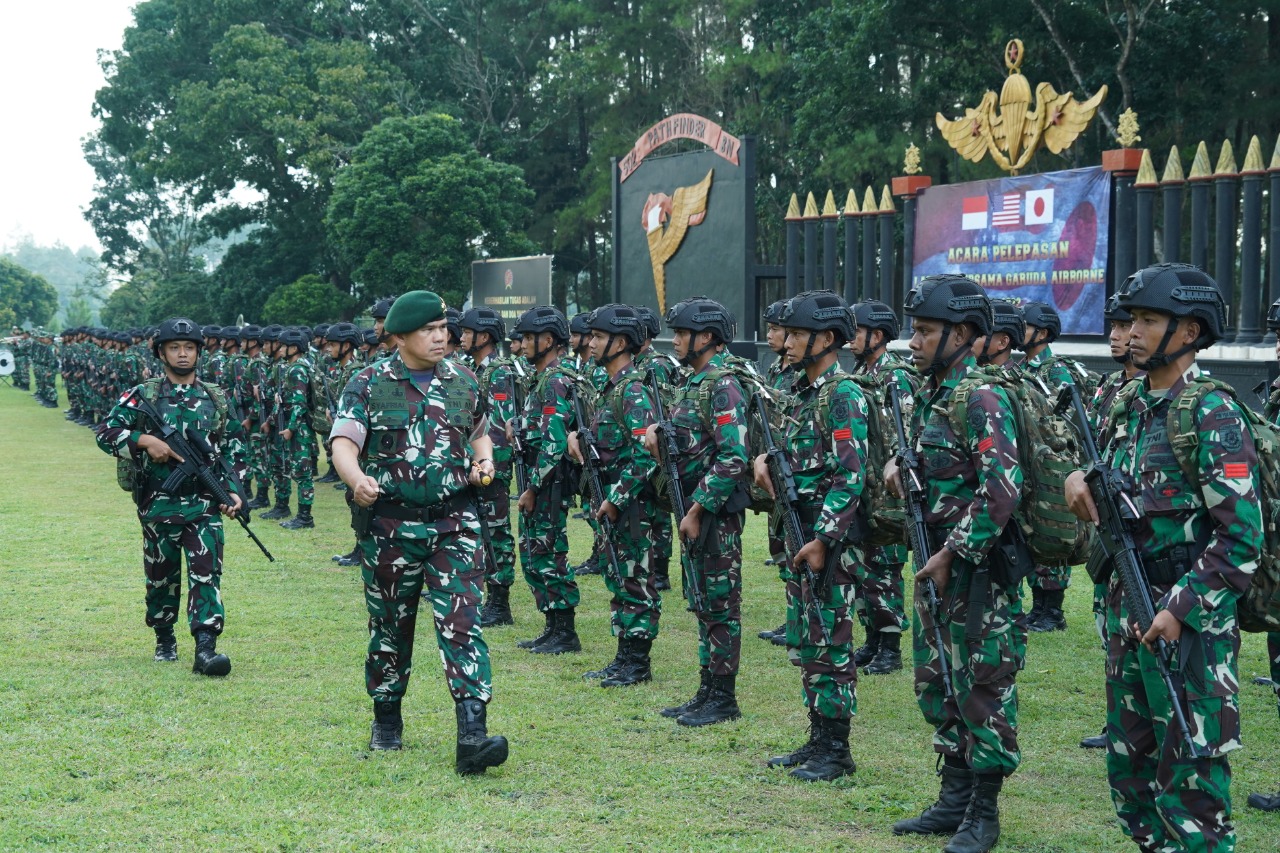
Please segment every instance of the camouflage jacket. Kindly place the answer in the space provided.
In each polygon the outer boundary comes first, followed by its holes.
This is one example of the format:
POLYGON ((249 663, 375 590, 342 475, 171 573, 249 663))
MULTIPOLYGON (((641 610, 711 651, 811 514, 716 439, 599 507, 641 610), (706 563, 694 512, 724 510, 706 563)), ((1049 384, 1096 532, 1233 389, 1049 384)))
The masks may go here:
POLYGON ((1280 426, 1280 378, 1277 378, 1270 386, 1270 393, 1263 407, 1263 414, 1266 420, 1273 425, 1280 426))
MULTIPOLYGON (((471 456, 470 443, 488 431, 486 405, 474 373, 447 359, 438 363, 423 386, 412 378, 399 353, 361 370, 345 387, 329 438, 347 438, 358 446, 363 472, 378 481, 381 499, 421 509, 444 501, 467 488, 471 456)), ((431 535, 425 522, 377 516, 371 529, 375 535, 419 539, 431 535)))
POLYGON ((690 499, 712 514, 719 513, 735 491, 746 488, 749 474, 747 395, 739 379, 723 370, 724 353, 716 353, 702 370, 688 377, 677 390, 670 416, 675 435, 681 479, 690 499), (714 382, 709 394, 710 412, 704 412, 700 400, 708 395, 702 384, 714 382), (703 415, 709 415, 712 420, 708 422, 703 415))
POLYGON ((606 492, 604 497, 622 511, 638 498, 656 470, 656 461, 643 445, 644 433, 654 421, 654 405, 642 371, 631 364, 622 369, 606 383, 592 420, 595 443, 600 455, 600 476, 606 492))
POLYGON ((296 431, 305 426, 309 426, 312 406, 311 393, 311 374, 313 369, 306 357, 300 357, 293 361, 282 364, 281 371, 280 400, 281 416, 285 429, 296 431))
POLYGON ((782 443, 793 471, 801 502, 817 515, 812 534, 829 546, 844 541, 857 532, 857 513, 864 482, 864 468, 867 455, 867 403, 860 389, 835 362, 811 384, 803 372, 798 372, 794 387, 796 405, 786 420, 782 443), (822 387, 828 383, 838 383, 836 388, 824 395, 822 387), (827 402, 826 411, 818 411, 824 398, 827 402))
POLYGON ((571 394, 571 389, 577 381, 577 376, 559 359, 554 359, 533 378, 525 400, 525 409, 522 420, 525 447, 530 455, 528 487, 536 492, 548 484, 566 456, 568 435, 576 423, 571 394))
MULTIPOLYGON (((909 424, 914 404, 914 393, 920 377, 908 361, 897 353, 886 351, 875 362, 859 364, 853 375, 865 375, 882 378, 885 382, 886 393, 895 393, 898 397, 905 422, 909 424)), ((867 559, 880 564, 893 565, 906 563, 909 548, 904 544, 867 549, 867 559)))
POLYGON ((1069 383, 1075 384, 1086 390, 1090 388, 1089 375, 1079 363, 1064 357, 1058 357, 1053 354, 1051 346, 1047 346, 1035 356, 1024 360, 1018 367, 1042 381, 1049 389, 1051 394, 1055 394, 1060 388, 1069 383))
POLYGON ((1019 462, 1013 405, 1003 388, 988 385, 977 388, 969 395, 966 414, 967 436, 957 436, 951 427, 949 397, 968 372, 978 369, 971 354, 955 364, 939 382, 936 377, 928 379, 916 393, 910 440, 914 441, 923 466, 927 492, 926 525, 946 532, 945 546, 961 558, 976 565, 982 562, 1020 503, 1023 475, 1019 462))
POLYGON ((252 419, 258 423, 266 422, 271 412, 269 395, 273 394, 270 382, 271 360, 260 353, 251 358, 247 366, 246 377, 248 392, 252 402, 252 419))
POLYGON ((657 351, 650 344, 634 357, 634 366, 645 374, 652 374, 656 376, 659 386, 664 389, 674 389, 680 385, 685 373, 680 364, 671 355, 657 351))
POLYGON ((1099 384, 1091 399, 1084 401, 1091 427, 1095 436, 1099 436, 1106 430, 1108 418, 1112 405, 1118 393, 1130 381, 1123 368, 1105 376, 1099 384))
POLYGON ((609 379, 607 370, 590 358, 571 356, 563 360, 571 370, 575 372, 590 384, 592 391, 598 395, 602 392, 609 379))
MULTIPOLYGON (((141 466, 144 483, 138 514, 145 520, 172 523, 189 523, 217 513, 217 506, 200 492, 194 480, 188 480, 175 496, 156 491, 173 470, 168 463, 154 463, 138 443, 144 433, 155 434, 156 428, 134 410, 117 403, 96 431, 96 443, 105 452, 119 458, 131 458, 141 466)), ((202 381, 176 385, 161 377, 136 386, 136 390, 159 411, 166 424, 180 431, 196 432, 204 436, 220 456, 225 455, 224 442, 241 437, 241 427, 214 403, 214 394, 221 395, 220 389, 207 387, 202 381)), ((226 457, 226 462, 239 478, 245 469, 244 459, 226 457)), ((239 485, 228 484, 228 491, 239 491, 239 485)))
POLYGON ((1141 516, 1132 528, 1135 540, 1146 559, 1169 557, 1178 546, 1192 546, 1188 553, 1195 556, 1184 576, 1174 584, 1154 587, 1159 608, 1168 610, 1193 631, 1214 633, 1234 629, 1234 603, 1247 587, 1259 561, 1262 546, 1261 515, 1255 479, 1258 459, 1250 431, 1237 402, 1217 391, 1209 393, 1193 418, 1199 426, 1198 468, 1201 473, 1199 490, 1187 480, 1179 465, 1166 427, 1170 401, 1202 373, 1195 364, 1165 392, 1151 393, 1145 379, 1129 406, 1117 402, 1110 415, 1112 421, 1103 454, 1109 463, 1131 475, 1141 516))
POLYGON ((778 357, 768 367, 765 378, 766 383, 771 389, 788 393, 791 391, 797 376, 797 372, 794 366, 784 366, 783 357, 778 357))
POLYGON ((514 384, 518 380, 508 358, 490 355, 478 367, 478 376, 482 390, 487 399, 490 426, 489 433, 493 446, 493 461, 498 479, 510 480, 512 469, 512 448, 506 432, 507 426, 516 416, 515 405, 516 398, 514 384))

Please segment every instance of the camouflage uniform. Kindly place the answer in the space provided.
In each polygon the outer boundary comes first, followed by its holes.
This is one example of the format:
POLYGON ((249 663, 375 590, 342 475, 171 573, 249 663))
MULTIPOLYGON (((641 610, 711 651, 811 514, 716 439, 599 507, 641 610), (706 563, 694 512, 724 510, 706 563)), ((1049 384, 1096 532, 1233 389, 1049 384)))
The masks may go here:
POLYGON ((493 445, 493 460, 495 475, 492 483, 481 491, 482 501, 481 510, 489 532, 496 566, 485 561, 485 582, 505 587, 513 586, 515 578, 515 543, 510 521, 511 481, 513 476, 512 449, 506 433, 507 425, 516 417, 514 384, 517 380, 509 358, 491 356, 478 366, 481 387, 486 395, 489 414, 489 435, 493 445))
MULTIPOLYGON (((193 480, 186 481, 174 495, 157 491, 172 470, 167 463, 154 463, 138 443, 142 434, 155 428, 130 409, 118 403, 97 430, 97 444, 105 453, 141 462, 140 485, 135 494, 143 535, 143 563, 146 580, 146 624, 151 627, 172 626, 177 620, 183 552, 186 556, 188 588, 187 617, 191 634, 206 630, 218 636, 223 630, 225 615, 220 593, 224 532, 217 505, 201 494, 193 480)), ((225 437, 236 433, 241 426, 218 411, 214 395, 222 396, 200 383, 176 386, 166 378, 150 379, 135 390, 156 407, 170 426, 203 434, 216 449, 225 437)), ((238 460, 230 460, 238 474, 243 467, 238 460)))
POLYGON ((697 573, 702 585, 703 607, 695 612, 699 631, 698 654, 700 668, 714 676, 737 675, 741 656, 742 537, 748 493, 747 395, 738 378, 724 369, 725 353, 715 353, 701 371, 688 377, 678 391, 670 415, 680 456, 678 462, 687 500, 701 505, 705 509, 690 571, 697 573))
POLYGON ((956 435, 946 412, 946 402, 960 381, 977 366, 971 354, 960 360, 940 381, 934 377, 916 393, 911 433, 927 474, 925 520, 933 534, 935 550, 945 546, 956 554, 943 602, 944 634, 954 689, 953 698, 946 698, 927 608, 921 595, 916 594, 913 621, 913 652, 917 701, 927 722, 935 727, 934 751, 980 774, 1012 775, 1019 763, 1016 674, 1022 663, 1015 624, 1021 612, 1018 588, 997 582, 988 555, 1003 532, 1019 502, 1023 476, 1019 463, 1012 403, 1000 386, 980 386, 968 396, 966 436, 956 435))
POLYGON ((261 429, 262 425, 269 422, 271 415, 271 391, 269 378, 272 361, 260 352, 248 360, 245 376, 246 388, 242 393, 249 402, 248 412, 252 430, 249 434, 249 455, 251 476, 258 485, 260 493, 269 483, 269 454, 271 439, 269 434, 264 434, 261 429))
POLYGON ((398 703, 406 691, 412 667, 416 619, 423 590, 428 594, 448 688, 455 701, 474 698, 487 702, 491 695, 490 655, 478 622, 483 570, 479 557, 479 521, 468 481, 469 443, 488 429, 479 382, 470 371, 449 360, 438 362, 427 381, 414 380, 398 353, 358 372, 343 392, 330 438, 348 438, 360 448, 363 472, 377 480, 381 491, 367 532, 359 540, 370 634, 365 668, 367 693, 378 703, 398 703))
POLYGON ((13 375, 14 386, 23 390, 30 390, 32 339, 23 332, 14 343, 12 347, 15 371, 13 375))
POLYGON ((1259 501, 1253 474, 1259 459, 1237 403, 1216 390, 1208 394, 1193 418, 1200 428, 1196 467, 1201 471, 1199 489, 1183 475, 1165 426, 1170 401, 1202 374, 1194 363, 1166 392, 1150 393, 1145 380, 1128 405, 1117 404, 1110 413, 1112 433, 1103 453, 1108 462, 1131 476, 1142 512, 1133 535, 1144 556, 1157 610, 1169 610, 1182 624, 1178 702, 1184 702, 1194 741, 1206 757, 1187 757, 1173 721, 1169 697, 1149 651, 1136 640, 1118 578, 1110 580, 1107 605, 1108 779, 1123 830, 1144 850, 1218 851, 1234 849, 1228 753, 1240 747, 1237 657, 1240 639, 1234 606, 1258 564, 1262 540, 1259 501))
POLYGON ((298 515, 307 517, 314 502, 314 478, 315 466, 314 451, 315 439, 311 424, 311 366, 305 356, 281 365, 280 408, 279 420, 283 430, 291 430, 291 438, 285 439, 282 435, 278 438, 283 449, 282 462, 285 475, 285 489, 277 488, 277 496, 288 499, 288 482, 295 479, 298 484, 298 515))
POLYGON ((558 359, 554 359, 534 379, 525 401, 525 410, 522 421, 525 428, 525 447, 528 454, 528 486, 536 495, 534 508, 522 522, 527 528, 529 559, 523 566, 523 573, 532 590, 535 602, 540 612, 576 608, 580 600, 579 589, 567 557, 568 547, 566 528, 569 503, 577 483, 570 473, 572 465, 567 456, 567 437, 574 420, 570 389, 576 378, 558 359))
MULTIPOLYGON (((671 513, 662 509, 655 501, 648 501, 645 506, 652 532, 654 569, 661 578, 667 577, 673 549, 673 535, 674 527, 671 513)), ((634 357, 634 366, 643 373, 656 375, 660 389, 668 390, 676 388, 682 380, 681 372, 674 358, 658 351, 649 345, 634 357)))

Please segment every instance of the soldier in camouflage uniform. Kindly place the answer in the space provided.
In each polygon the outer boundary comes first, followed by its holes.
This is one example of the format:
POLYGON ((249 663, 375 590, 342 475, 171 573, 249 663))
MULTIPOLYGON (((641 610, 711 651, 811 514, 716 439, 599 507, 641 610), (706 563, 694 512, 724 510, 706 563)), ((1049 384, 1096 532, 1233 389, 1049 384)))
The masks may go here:
MULTIPOLYGON (((703 296, 679 301, 668 310, 666 322, 672 333, 673 349, 687 372, 673 392, 674 399, 669 412, 688 512, 679 520, 685 570, 697 579, 704 600, 698 608, 691 595, 690 605, 698 621, 700 686, 690 700, 659 712, 685 726, 700 727, 741 717, 736 694, 736 679, 741 663, 742 537, 746 506, 751 502, 748 489, 747 392, 739 378, 726 367, 726 348, 734 335, 734 317, 723 305, 703 296)), ((662 452, 655 428, 645 439, 652 454, 662 452)))
POLYGON ((32 359, 36 389, 34 395, 39 403, 48 408, 56 408, 58 397, 56 383, 58 353, 53 334, 43 329, 37 328, 33 334, 36 340, 32 359))
POLYGON ((287 329, 280 334, 278 343, 282 358, 279 421, 282 427, 279 438, 283 448, 283 463, 286 476, 298 485, 298 510, 296 516, 279 524, 286 529, 310 529, 315 527, 311 511, 314 500, 314 434, 312 426, 312 413, 313 405, 311 381, 312 367, 308 359, 310 336, 302 329, 287 329))
POLYGON ((20 327, 14 326, 12 330, 13 341, 12 346, 15 372, 12 377, 14 386, 22 390, 30 390, 30 368, 31 338, 28 332, 20 327))
MULTIPOLYGON (((1136 546, 1143 557, 1157 616, 1141 638, 1130 616, 1118 576, 1111 577, 1107 599, 1108 779, 1122 829, 1144 851, 1234 851, 1228 752, 1240 747, 1237 652, 1240 641, 1235 605, 1259 564, 1263 539, 1256 478, 1258 455, 1240 403, 1230 393, 1204 386, 1195 353, 1221 339, 1226 325, 1226 309, 1214 280, 1193 266, 1164 263, 1135 273, 1119 288, 1119 306, 1131 313, 1130 353, 1147 376, 1123 390, 1111 410, 1101 452, 1108 463, 1131 478, 1134 499, 1142 510, 1132 527, 1136 546), (1167 432, 1168 416, 1182 397, 1199 403, 1190 414, 1198 444, 1189 447, 1167 432), (1175 696, 1169 696, 1151 655, 1159 639, 1176 648, 1175 696), (1171 701, 1182 705, 1199 756, 1188 755, 1172 715, 1171 701), (1184 472, 1184 461, 1197 473, 1194 479, 1184 472)), ((1078 516, 1096 521, 1096 511, 1082 472, 1067 480, 1067 499, 1078 516)))
MULTIPOLYGON (((644 373, 634 366, 633 357, 645 338, 642 319, 630 305, 608 305, 593 310, 586 320, 589 355, 594 363, 606 371, 608 377, 589 424, 578 425, 591 431, 598 458, 596 469, 602 490, 599 504, 592 510, 597 539, 605 535, 600 527, 606 517, 612 524, 611 544, 618 563, 613 566, 600 548, 604 581, 611 594, 611 629, 618 642, 614 660, 602 668, 585 674, 586 679, 598 679, 603 688, 628 686, 652 680, 650 650, 659 633, 661 602, 653 570, 650 516, 643 506, 656 500, 651 481, 657 463, 643 445, 644 432, 654 423, 654 406, 644 373)), ((585 463, 581 434, 569 434, 568 452, 580 465, 585 463)), ((586 505, 591 509, 590 486, 586 505)))
MULTIPOLYGON (((1050 399, 1054 399, 1061 388, 1069 383, 1078 386, 1083 399, 1089 400, 1093 390, 1092 377, 1086 369, 1071 359, 1054 355, 1050 346, 1061 332, 1061 319, 1054 307, 1042 302, 1027 302, 1022 306, 1026 327, 1026 338, 1022 347, 1026 355, 1020 366, 1025 372, 1039 380, 1048 390, 1050 399)), ((1047 632, 1067 629, 1062 603, 1070 583, 1071 565, 1047 566, 1036 565, 1034 575, 1029 579, 1034 604, 1027 618, 1027 628, 1033 632, 1047 632)))
POLYGON ((569 326, 562 313, 550 306, 538 306, 522 314, 516 328, 523 333, 524 354, 536 371, 530 382, 521 419, 528 474, 527 490, 519 496, 518 506, 526 532, 529 561, 523 564, 524 577, 531 587, 536 605, 547 620, 542 634, 516 645, 542 655, 580 651, 580 642, 574 626, 575 610, 581 599, 573 568, 568 564, 566 527, 569 504, 577 484, 576 469, 567 454, 568 434, 575 425, 570 389, 576 380, 573 372, 560 362, 569 339, 569 326))
MULTIPOLYGON (((636 306, 635 309, 642 321, 646 340, 634 359, 635 366, 644 373, 656 375, 660 389, 671 391, 683 382, 683 373, 678 362, 670 355, 659 351, 653 346, 653 342, 661 332, 661 321, 653 310, 645 306, 636 306)), ((670 589, 670 564, 673 548, 673 523, 671 514, 654 501, 646 503, 645 509, 649 513, 654 547, 653 567, 657 588, 660 592, 670 589)))
MULTIPOLYGON (((332 420, 336 413, 336 404, 341 401, 343 392, 354 376, 365 366, 358 350, 364 341, 364 333, 352 323, 341 322, 332 324, 326 329, 324 349, 334 369, 330 376, 330 397, 335 403, 335 411, 329 418, 329 426, 324 432, 328 451, 332 454, 332 444, 326 438, 332 426, 332 420)), ((351 551, 345 554, 334 555, 331 559, 342 567, 360 566, 360 549, 358 538, 351 551)), ((345 491, 346 485, 340 482, 339 487, 345 491)))
POLYGON ((486 706, 492 695, 490 657, 479 623, 480 588, 479 525, 472 488, 495 473, 483 396, 473 372, 445 358, 447 336, 444 301, 435 293, 415 290, 398 298, 386 316, 385 331, 396 339, 397 353, 359 372, 344 390, 331 434, 334 461, 356 507, 352 522, 358 529, 370 633, 365 669, 367 691, 374 701, 370 750, 401 749, 403 728, 401 705, 411 672, 416 618, 424 591, 428 597, 448 688, 454 700, 457 725, 455 770, 467 776, 504 763, 509 752, 506 738, 487 735, 486 706))
MULTIPOLYGON (((569 319, 569 351, 571 355, 564 359, 565 364, 578 375, 586 387, 579 389, 593 399, 599 396, 608 380, 608 373, 591 359, 589 353, 590 330, 586 324, 591 312, 579 312, 569 319)), ((601 575, 603 571, 597 542, 593 540, 592 553, 588 559, 574 568, 575 577, 590 575, 601 575)), ((575 519, 586 519, 587 499, 586 494, 579 494, 578 499, 583 511, 572 514, 575 519)), ((581 470, 575 461, 575 484, 581 480, 581 470)))
MULTIPOLYGON (((977 368, 973 350, 975 340, 992 332, 992 309, 983 288, 961 275, 938 275, 922 278, 908 293, 904 312, 913 319, 912 362, 925 380, 916 394, 909 436, 925 469, 925 521, 930 529, 932 557, 916 573, 917 581, 933 578, 940 593, 945 648, 937 649, 928 610, 918 583, 913 618, 913 652, 917 700, 927 722, 934 727, 933 750, 943 758, 939 799, 918 817, 895 823, 893 834, 953 834, 946 853, 977 853, 991 849, 999 835, 998 796, 1004 781, 1019 765, 1016 675, 1021 663, 1017 622, 1021 612, 1017 577, 1030 558, 1012 516, 1021 498, 1023 476, 1019 461, 1014 403, 999 385, 978 384, 967 396, 963 436, 952 427, 951 394, 977 368), (938 655, 947 655, 954 689, 952 697, 946 696, 938 655), (1010 565, 1003 559, 1006 541, 1019 550, 1018 564, 1010 565)), ((885 471, 888 487, 902 494, 897 462, 890 462, 885 471)))
MULTIPOLYGON (((242 505, 238 479, 239 459, 226 484, 234 505, 215 506, 196 481, 187 478, 172 494, 159 491, 177 457, 163 441, 148 432, 156 429, 121 399, 97 430, 97 443, 104 452, 134 462, 133 491, 143 532, 143 563, 147 581, 146 622, 156 634, 155 660, 177 661, 175 626, 180 598, 182 555, 186 555, 188 578, 187 622, 196 642, 193 672, 220 677, 230 672, 230 659, 216 651, 216 638, 223 632, 225 615, 220 590, 224 536, 219 510, 232 518, 242 505)), ((157 408, 169 427, 200 434, 218 451, 225 436, 234 434, 241 426, 227 415, 227 402, 220 389, 196 379, 195 368, 203 339, 198 326, 188 319, 175 318, 162 323, 153 346, 164 367, 164 375, 131 390, 157 408)))
POLYGON ((284 363, 283 355, 285 349, 279 340, 285 329, 282 325, 273 324, 264 327, 261 337, 265 361, 261 368, 261 384, 259 388, 263 410, 259 430, 266 436, 265 449, 266 475, 275 490, 275 502, 273 507, 261 515, 261 519, 281 521, 291 516, 290 503, 292 488, 287 469, 288 443, 281 437, 284 428, 281 392, 284 363))
MULTIPOLYGON (((901 636, 910 626, 906 619, 902 571, 907 558, 905 544, 881 547, 867 547, 865 563, 855 567, 858 571, 857 614, 866 634, 866 643, 854 652, 854 662, 867 675, 888 674, 902 669, 901 636)), ((850 307, 857 330, 847 346, 857 363, 853 374, 867 376, 882 382, 884 394, 897 394, 904 412, 909 412, 918 379, 909 361, 887 349, 889 342, 899 339, 900 327, 897 316, 889 306, 875 301, 864 301, 850 307)))
POLYGON ((510 521, 510 494, 513 471, 511 442, 506 432, 516 415, 516 376, 510 359, 499 354, 498 348, 505 337, 505 324, 498 312, 489 308, 471 308, 460 319, 462 346, 477 370, 482 390, 487 402, 495 475, 492 483, 480 489, 482 521, 488 528, 493 560, 484 554, 486 598, 481 613, 481 626, 486 627, 514 624, 509 601, 510 589, 515 580, 515 544, 510 521))
MULTIPOLYGON (((864 532, 858 517, 867 457, 867 402, 859 387, 839 367, 838 352, 854 335, 854 322, 844 301, 831 292, 815 291, 800 294, 788 303, 779 320, 785 329, 787 357, 799 370, 779 442, 792 469, 801 504, 797 508, 805 542, 789 564, 783 561, 787 606, 787 646, 791 663, 801 668, 803 693, 810 720, 810 740, 795 751, 768 759, 770 767, 793 767, 790 776, 808 781, 829 781, 856 771, 849 749, 850 720, 856 713, 857 668, 853 661, 853 615, 857 573, 867 557, 859 542, 864 532), (802 567, 810 566, 815 580, 811 582, 802 567)), ((755 457, 754 472, 757 483, 779 501, 769 474, 766 454, 755 457)))
MULTIPOLYGON (((785 332, 780 320, 789 300, 783 299, 771 303, 763 313, 766 329, 766 344, 778 356, 767 368, 765 380, 769 388, 777 395, 784 395, 788 400, 798 374, 797 366, 789 363, 786 353, 785 332)), ((779 519, 771 512, 767 527, 770 557, 765 564, 779 566, 780 577, 785 584, 785 566, 782 539, 776 535, 779 519)), ((757 636, 777 646, 786 646, 786 623, 782 622, 777 628, 758 632, 757 636)))

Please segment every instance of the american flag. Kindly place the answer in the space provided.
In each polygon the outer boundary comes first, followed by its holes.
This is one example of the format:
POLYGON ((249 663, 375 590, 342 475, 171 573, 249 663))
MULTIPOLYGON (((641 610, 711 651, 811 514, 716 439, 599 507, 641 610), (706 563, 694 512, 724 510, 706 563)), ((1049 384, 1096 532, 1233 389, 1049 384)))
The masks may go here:
POLYGON ((1004 194, 1001 201, 1001 207, 992 214, 992 225, 998 227, 1016 226, 1020 224, 1021 212, 1021 201, 1020 194, 1015 192, 1004 194))

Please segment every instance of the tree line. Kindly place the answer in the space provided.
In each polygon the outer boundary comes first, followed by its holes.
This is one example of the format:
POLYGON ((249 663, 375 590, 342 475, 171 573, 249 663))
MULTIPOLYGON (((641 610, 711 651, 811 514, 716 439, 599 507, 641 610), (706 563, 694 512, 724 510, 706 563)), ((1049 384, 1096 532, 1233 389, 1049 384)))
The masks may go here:
POLYGON ((934 128, 934 114, 959 115, 1004 78, 1003 46, 1016 36, 1028 47, 1023 74, 1084 98, 1105 83, 1112 90, 1092 128, 1063 156, 1042 152, 1031 168, 1040 171, 1094 163, 1113 142, 1118 114, 1131 106, 1142 119, 1143 145, 1156 149, 1226 138, 1239 145, 1256 133, 1269 140, 1280 130, 1280 2, 1164 0, 968 0, 645 0, 235 0, 143 0, 119 50, 101 56, 107 80, 93 104, 99 127, 83 144, 98 181, 87 215, 104 247, 103 264, 127 283, 112 293, 103 312, 119 325, 146 321, 178 307, 209 322, 232 322, 237 316, 291 322, 352 315, 378 296, 429 286, 459 305, 469 289, 469 263, 476 258, 547 252, 555 255, 555 300, 588 306, 608 301, 610 158, 625 154, 641 131, 671 112, 699 112, 734 134, 757 137, 759 259, 777 263, 782 219, 791 192, 882 184, 901 171, 903 150, 912 142, 922 150, 924 171, 939 182, 992 177, 995 168, 957 159, 934 128), (201 249, 218 240, 224 245, 214 264, 201 249))

